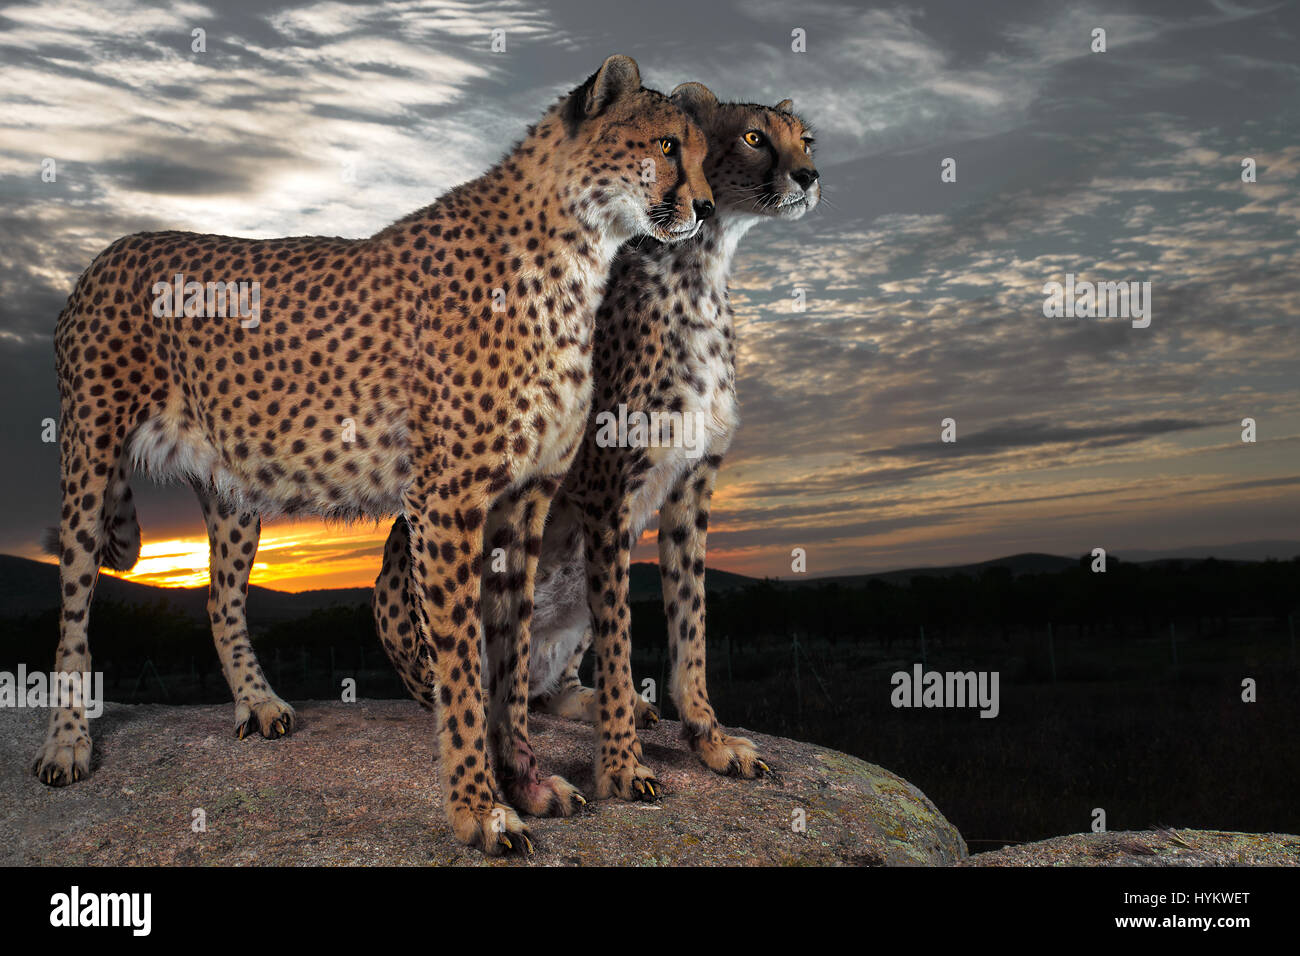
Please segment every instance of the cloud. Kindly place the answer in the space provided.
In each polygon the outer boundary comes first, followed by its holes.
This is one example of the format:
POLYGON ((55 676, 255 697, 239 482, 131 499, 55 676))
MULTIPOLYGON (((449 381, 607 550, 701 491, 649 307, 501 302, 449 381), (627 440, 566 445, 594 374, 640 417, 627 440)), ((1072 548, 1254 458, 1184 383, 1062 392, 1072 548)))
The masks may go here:
MULTIPOLYGON (((13 463, 0 481, 7 508, 0 549, 28 552, 57 512, 57 450, 40 442, 40 423, 56 406, 49 332, 75 277, 113 237, 146 229, 183 228, 253 236, 370 233, 488 166, 552 100, 616 50, 636 55, 653 87, 699 78, 727 97, 773 102, 789 96, 816 127, 826 205, 802 222, 761 224, 742 244, 731 289, 738 325, 741 430, 721 474, 710 543, 723 567, 780 574, 793 546, 810 547, 817 570, 988 558, 1002 551, 1087 549, 1098 535, 1137 547, 1261 536, 1295 514, 1300 294, 1300 149, 1288 124, 1300 83, 1283 17, 1276 4, 1048 5, 1017 0, 935 6, 662 0, 652 20, 614 4, 414 1, 262 5, 38 2, 9 6, 0 21, 0 420, 0 451, 13 463), (1150 280, 1155 314, 1147 331, 1121 321, 1044 319, 1041 286, 1070 272, 1082 278, 1150 280), (1239 422, 1248 415, 1259 421, 1260 442, 1241 443, 1239 422), (1090 29, 1108 29, 1108 53, 1088 53, 1090 29), (957 444, 937 441, 942 418, 958 420, 957 444), (208 30, 208 53, 190 51, 192 27, 208 30), (957 182, 939 182, 939 161, 956 158, 957 182), (505 29, 509 53, 490 53, 490 31, 505 29), (1244 156, 1257 160, 1258 183, 1240 182, 1244 156), (790 51, 792 28, 807 30, 808 53, 790 51), (43 158, 58 162, 57 182, 40 180, 43 158), (795 312, 795 289, 805 290, 808 311, 795 312)), ((378 529, 295 531, 295 548, 268 548, 265 562, 367 581, 378 529)), ((136 483, 147 538, 186 540, 200 534, 189 494, 136 483)))
POLYGON ((946 457, 962 457, 988 455, 1006 451, 1061 445, 1090 449, 1140 441, 1152 436, 1205 427, 1207 423, 1172 419, 1149 419, 1125 423, 1111 423, 1083 426, 1072 426, 1040 421, 1015 421, 999 423, 953 442, 921 442, 867 450, 859 453, 866 458, 900 458, 929 457, 938 453, 946 457))

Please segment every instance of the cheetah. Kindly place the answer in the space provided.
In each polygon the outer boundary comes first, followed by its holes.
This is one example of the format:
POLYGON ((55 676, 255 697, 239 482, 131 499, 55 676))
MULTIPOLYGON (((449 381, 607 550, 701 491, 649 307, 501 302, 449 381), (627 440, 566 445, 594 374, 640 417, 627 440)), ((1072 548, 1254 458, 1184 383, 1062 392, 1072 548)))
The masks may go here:
MULTIPOLYGON (((771 772, 751 741, 723 733, 709 701, 705 674, 705 545, 710 502, 718 468, 738 426, 733 316, 726 285, 737 244, 760 219, 798 220, 821 201, 811 130, 786 99, 774 107, 721 102, 703 85, 687 82, 670 96, 700 123, 710 145, 704 165, 718 208, 693 241, 672 245, 641 238, 620 251, 596 323, 593 370, 595 399, 583 444, 552 506, 541 545, 530 653, 529 695, 535 709, 591 722, 597 726, 596 795, 653 801, 659 784, 643 763, 636 727, 658 720, 657 712, 635 692, 630 669, 628 590, 631 549, 654 515, 659 512, 659 556, 671 661, 670 693, 682 718, 684 737, 705 765, 719 773, 751 778, 771 772), (630 411, 698 413, 705 432, 693 456, 683 447, 611 447, 597 420, 621 406, 630 411), (582 687, 576 671, 592 640, 596 647, 595 688, 582 687)), ((407 531, 400 517, 392 527, 374 597, 377 628, 387 652, 416 698, 428 679, 412 650, 409 608, 403 604, 407 531)), ((490 607, 485 613, 486 629, 502 626, 490 607)), ((485 590, 497 575, 485 574, 485 590)))
MULTIPOLYGON (((551 499, 579 446, 590 401, 593 321, 617 250, 628 239, 646 235, 667 242, 691 239, 714 208, 701 165, 707 144, 696 123, 663 94, 643 87, 635 61, 615 55, 547 112, 494 168, 365 240, 313 237, 257 240, 166 231, 128 236, 111 244, 81 276, 55 328, 59 386, 62 516, 57 538, 63 602, 56 668, 72 673, 88 670, 87 617, 98 569, 129 569, 138 557, 141 536, 127 481, 129 468, 191 484, 202 501, 211 544, 210 612, 216 646, 234 696, 239 734, 285 735, 294 729, 294 710, 272 693, 249 644, 244 604, 262 518, 283 515, 348 519, 405 516, 414 644, 436 694, 441 794, 454 838, 491 855, 532 850, 529 835, 511 802, 528 812, 568 814, 586 800, 559 776, 539 781, 526 737, 529 613, 540 536, 551 499), (510 554, 509 600, 518 622, 501 684, 517 691, 486 711, 480 674, 481 556, 486 532, 510 554), (200 316, 203 303, 169 318, 156 297, 174 278, 252 280, 262 290, 258 323, 200 316)), ((71 784, 90 772, 91 741, 83 708, 55 708, 34 770, 49 785, 71 784)))

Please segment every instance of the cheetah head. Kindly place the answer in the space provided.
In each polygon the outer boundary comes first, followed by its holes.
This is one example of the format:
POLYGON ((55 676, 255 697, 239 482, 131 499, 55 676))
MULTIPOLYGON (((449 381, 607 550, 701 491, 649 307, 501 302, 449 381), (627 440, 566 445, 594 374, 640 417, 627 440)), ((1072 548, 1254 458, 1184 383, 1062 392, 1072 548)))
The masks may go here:
POLYGON ((721 103, 707 87, 691 81, 675 88, 669 97, 698 122, 708 138, 709 147, 705 165, 706 176, 711 184, 719 212, 774 217, 789 220, 799 219, 818 204, 821 194, 819 175, 812 158, 813 140, 810 127, 792 111, 792 100, 785 99, 774 107, 739 103, 721 103))
POLYGON ((579 211, 585 222, 619 241, 648 235, 666 243, 692 238, 714 210, 713 196, 702 167, 708 144, 698 125, 664 94, 642 87, 637 63, 624 55, 609 56, 599 70, 561 102, 559 108, 566 135, 564 146, 571 154, 571 168, 578 175, 579 211))

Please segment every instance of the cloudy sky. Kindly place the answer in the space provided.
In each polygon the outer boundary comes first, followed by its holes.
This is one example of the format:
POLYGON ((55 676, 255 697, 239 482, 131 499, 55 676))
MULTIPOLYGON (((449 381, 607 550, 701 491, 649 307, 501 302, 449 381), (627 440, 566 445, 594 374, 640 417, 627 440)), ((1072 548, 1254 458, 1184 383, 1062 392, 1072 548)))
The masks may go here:
MULTIPOLYGON (((58 416, 50 333, 77 276, 105 244, 125 233, 170 227, 257 237, 303 234, 365 236, 487 168, 553 100, 616 51, 635 56, 650 87, 699 79, 725 98, 775 102, 788 96, 815 126, 826 202, 802 223, 760 225, 742 245, 732 286, 739 321, 742 430, 722 473, 710 538, 715 567, 789 577, 791 548, 807 550, 809 575, 961 562, 1025 551, 1156 550, 1300 537, 1300 57, 1300 3, 1257 0, 840 4, 818 0, 604 2, 149 3, 132 0, 18 2, 0 9, 0 552, 36 557, 40 529, 58 520, 58 445, 41 442, 42 419, 58 416), (1120 318, 1045 318, 1043 286, 1070 273, 1082 280, 1151 282, 1152 322, 1143 330, 1120 318), (1244 417, 1257 421, 1258 442, 1241 442, 1244 417), (956 443, 939 441, 945 418, 955 419, 956 443), (940 181, 944 159, 956 160, 956 182, 940 181), (491 52, 492 30, 505 30, 506 52, 491 52), (1256 183, 1242 182, 1242 159, 1254 159, 1256 183), (206 52, 192 51, 194 28, 206 30, 206 52), (1092 52, 1095 29, 1106 30, 1106 52, 1092 52), (791 31, 805 31, 806 51, 792 51, 791 31), (55 160, 56 181, 42 180, 44 160, 55 160)), ((287 589, 371 583, 386 527, 282 521, 266 528, 254 582, 287 589)), ((134 576, 157 583, 196 584, 206 580, 206 539, 190 492, 136 481, 146 554, 134 576)))

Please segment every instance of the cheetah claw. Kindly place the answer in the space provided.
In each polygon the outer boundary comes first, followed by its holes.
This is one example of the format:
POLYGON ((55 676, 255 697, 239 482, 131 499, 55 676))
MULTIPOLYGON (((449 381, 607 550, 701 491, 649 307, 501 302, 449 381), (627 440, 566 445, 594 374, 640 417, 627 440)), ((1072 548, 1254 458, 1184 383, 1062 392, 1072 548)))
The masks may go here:
POLYGON ((654 705, 637 695, 635 699, 635 711, 634 718, 636 726, 640 728, 650 727, 658 724, 661 719, 657 709, 654 705))
POLYGON ((598 767, 596 775, 596 795, 598 799, 613 797, 634 802, 655 802, 661 797, 663 790, 661 783, 655 778, 652 771, 640 763, 632 763, 622 766, 598 767))
POLYGON ((255 733, 259 733, 268 740, 288 736, 293 732, 295 711, 288 705, 276 697, 256 700, 240 700, 236 702, 236 727, 235 734, 238 740, 244 740, 255 733))
POLYGON ((633 792, 632 799, 642 802, 655 802, 660 798, 661 792, 656 790, 655 785, 657 781, 650 779, 635 779, 630 786, 633 792))
POLYGON ((518 844, 512 841, 506 833, 501 833, 497 838, 498 847, 504 847, 505 854, 525 856, 532 856, 535 852, 535 847, 526 832, 518 832, 514 834, 518 839, 518 844))
POLYGON ((91 741, 86 737, 77 737, 67 741, 47 740, 32 765, 33 772, 41 782, 48 786, 61 787, 76 783, 90 776, 91 741))

